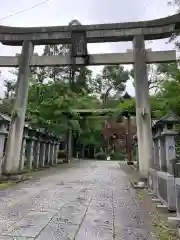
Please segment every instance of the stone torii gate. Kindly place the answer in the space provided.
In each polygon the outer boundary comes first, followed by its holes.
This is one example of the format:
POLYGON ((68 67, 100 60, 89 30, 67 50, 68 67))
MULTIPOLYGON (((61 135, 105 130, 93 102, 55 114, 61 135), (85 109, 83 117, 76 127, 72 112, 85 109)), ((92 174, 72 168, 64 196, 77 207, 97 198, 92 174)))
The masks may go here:
POLYGON ((0 67, 15 67, 19 66, 19 71, 16 95, 8 139, 4 165, 4 173, 16 173, 19 169, 19 163, 25 117, 28 96, 29 76, 31 66, 57 66, 70 65, 74 66, 89 65, 134 64, 134 68, 136 84, 136 111, 138 150, 140 172, 142 176, 146 177, 153 158, 150 108, 148 100, 148 83, 146 63, 150 63, 169 62, 176 61, 176 55, 175 51, 166 51, 150 52, 146 51, 144 41, 147 40, 160 39, 169 37, 175 32, 180 29, 180 13, 172 16, 165 18, 148 21, 123 23, 74 26, 41 27, 27 28, 0 26, 0 42, 5 45, 18 46, 22 46, 22 51, 20 56, 12 57, 0 57, 0 67), (87 48, 87 43, 114 42, 121 41, 133 41, 133 52, 110 54, 98 54, 88 55, 87 48), (64 56, 33 56, 34 45, 45 45, 47 44, 72 44, 72 51, 70 55, 64 56))

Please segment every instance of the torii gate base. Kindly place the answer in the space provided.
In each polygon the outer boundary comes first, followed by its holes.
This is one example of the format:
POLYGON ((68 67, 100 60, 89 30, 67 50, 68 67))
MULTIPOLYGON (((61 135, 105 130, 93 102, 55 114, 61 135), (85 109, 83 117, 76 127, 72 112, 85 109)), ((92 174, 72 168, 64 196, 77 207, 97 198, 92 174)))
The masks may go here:
POLYGON ((146 63, 176 61, 176 53, 171 51, 171 53, 161 52, 161 56, 156 52, 147 53, 145 49, 144 42, 146 40, 165 38, 169 37, 174 32, 180 28, 180 14, 178 14, 167 18, 150 21, 133 23, 105 24, 99 25, 81 26, 26 28, 15 28, 0 26, 0 42, 6 45, 22 45, 22 52, 19 62, 17 57, 0 57, 0 66, 20 66, 16 93, 16 97, 9 134, 5 158, 4 169, 5 174, 16 173, 19 171, 21 146, 22 142, 23 130, 28 94, 28 76, 30 66, 34 66, 85 65, 98 65, 113 64, 117 63, 122 64, 127 64, 134 63, 136 94, 136 113, 137 129, 138 147, 139 165, 140 173, 145 179, 148 175, 148 171, 153 159, 151 123, 150 106, 148 100, 148 80, 146 63), (87 42, 111 42, 123 41, 133 41, 133 53, 115 54, 109 54, 108 62, 102 53, 102 55, 87 55, 87 42), (45 57, 33 56, 33 45, 54 44, 67 44, 72 44, 72 55, 63 57, 55 56, 45 57), (121 60, 117 59, 121 54, 121 60))

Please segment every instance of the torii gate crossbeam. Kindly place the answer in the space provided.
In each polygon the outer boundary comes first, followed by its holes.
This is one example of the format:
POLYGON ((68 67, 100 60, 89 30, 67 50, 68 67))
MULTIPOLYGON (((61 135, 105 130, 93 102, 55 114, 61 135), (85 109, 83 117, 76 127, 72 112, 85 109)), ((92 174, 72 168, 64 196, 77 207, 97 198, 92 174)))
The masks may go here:
MULTIPOLYGON (((118 53, 96 54, 90 54, 89 57, 89 65, 93 66, 96 65, 106 65, 127 64, 134 64, 134 57, 133 52, 126 52, 124 53, 118 53)), ((48 67, 57 66, 63 66, 72 65, 71 55, 66 55, 68 56, 32 56, 30 63, 30 66, 37 67, 41 67, 50 66, 48 67)), ((168 51, 147 51, 146 54, 146 63, 153 63, 172 62, 176 62, 176 51, 172 50, 168 51)), ((0 67, 18 67, 19 65, 19 61, 20 57, 18 56, 0 56, 0 67)), ((76 58, 75 64, 80 66, 85 64, 84 63, 83 59, 79 58, 76 58)))

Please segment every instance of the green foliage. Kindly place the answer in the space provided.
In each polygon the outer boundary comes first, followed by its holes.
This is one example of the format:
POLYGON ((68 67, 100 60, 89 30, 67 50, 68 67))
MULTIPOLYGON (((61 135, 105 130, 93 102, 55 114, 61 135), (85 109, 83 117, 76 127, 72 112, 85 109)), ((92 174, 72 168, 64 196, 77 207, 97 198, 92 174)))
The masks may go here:
POLYGON ((7 114, 7 115, 11 115, 11 114, 13 107, 13 100, 11 99, 2 99, 0 105, 0 113, 7 114))
POLYGON ((95 154, 95 159, 100 160, 107 160, 108 155, 110 158, 110 160, 119 161, 124 161, 126 157, 126 154, 122 152, 112 152, 108 154, 107 152, 107 154, 104 152, 99 152, 95 154))
POLYGON ((95 154, 95 159, 100 160, 106 160, 107 157, 105 153, 103 152, 99 152, 95 154))
MULTIPOLYGON (((178 98, 178 92, 180 89, 180 83, 178 83, 178 80, 170 80, 165 81, 165 79, 161 86, 161 88, 156 95, 149 96, 149 100, 151 109, 151 114, 152 118, 159 119, 164 116, 167 112, 171 110, 177 114, 178 116, 180 113, 180 98, 178 98)), ((135 116, 136 112, 136 105, 135 98, 131 98, 133 99, 128 99, 123 102, 119 103, 118 107, 116 107, 120 110, 120 114, 129 115, 135 116)))
POLYGON ((113 152, 115 153, 111 153, 110 156, 111 160, 124 161, 126 157, 126 154, 125 154, 121 152, 113 152))
POLYGON ((128 99, 120 103, 119 104, 117 108, 119 109, 121 113, 125 113, 126 112, 130 114, 131 115, 135 115, 136 109, 136 107, 135 98, 131 98, 133 99, 128 99))
POLYGON ((174 64, 174 62, 172 63, 165 63, 157 64, 157 72, 160 76, 161 73, 161 75, 163 74, 169 78, 174 79, 177 77, 178 71, 178 66, 176 62, 174 64))
POLYGON ((30 87, 29 93, 28 112, 27 110, 28 118, 35 126, 39 126, 47 128, 50 131, 55 132, 61 134, 65 134, 70 125, 74 130, 80 131, 80 122, 81 118, 79 114, 73 110, 75 109, 88 108, 96 108, 99 104, 96 98, 88 95, 86 91, 78 93, 71 91, 68 84, 59 82, 51 82, 47 84, 35 84, 30 87), (38 96, 36 95, 38 91, 38 96))
POLYGON ((14 80, 9 79, 5 79, 4 81, 5 93, 4 91, 5 97, 5 99, 9 99, 13 97, 14 97, 15 90, 16 84, 14 80))
POLYGON ((180 73, 177 73, 177 77, 174 79, 170 79, 168 78, 164 80, 158 93, 156 96, 156 100, 157 100, 159 105, 159 109, 164 112, 172 111, 178 115, 180 115, 180 99, 179 95, 180 87, 180 73))
POLYGON ((119 65, 115 65, 113 66, 106 66, 102 69, 101 73, 97 75, 95 79, 91 79, 90 86, 91 91, 92 91, 100 95, 102 100, 103 100, 105 105, 107 104, 108 98, 109 96, 113 96, 117 98, 116 99, 120 98, 121 95, 125 89, 126 83, 129 78, 130 73, 128 72, 130 71, 125 70, 123 66, 119 65))
POLYGON ((67 150, 65 149, 63 150, 59 150, 58 155, 58 159, 65 159, 67 155, 67 150))

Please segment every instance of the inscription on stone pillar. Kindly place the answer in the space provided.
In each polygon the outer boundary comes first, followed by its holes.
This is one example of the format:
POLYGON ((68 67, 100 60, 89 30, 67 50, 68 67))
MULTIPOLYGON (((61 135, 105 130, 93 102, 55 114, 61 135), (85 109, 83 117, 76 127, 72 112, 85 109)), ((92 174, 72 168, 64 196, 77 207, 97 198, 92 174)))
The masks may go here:
POLYGON ((87 54, 87 41, 86 32, 82 30, 83 31, 72 31, 72 36, 71 34, 72 42, 72 57, 83 57, 87 56, 88 52, 87 54))

